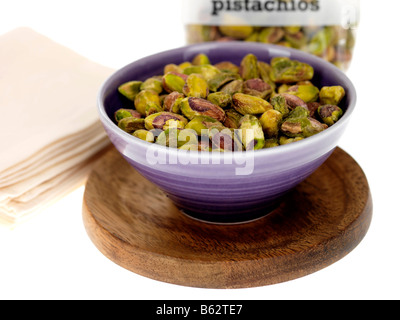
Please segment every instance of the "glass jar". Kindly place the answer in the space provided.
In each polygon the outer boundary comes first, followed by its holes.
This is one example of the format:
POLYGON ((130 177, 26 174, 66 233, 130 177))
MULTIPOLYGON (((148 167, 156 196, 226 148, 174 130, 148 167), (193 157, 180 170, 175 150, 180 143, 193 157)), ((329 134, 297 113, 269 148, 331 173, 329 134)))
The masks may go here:
POLYGON ((356 32, 360 16, 360 0, 183 0, 183 14, 187 43, 191 44, 209 41, 252 41, 280 45, 302 50, 320 57, 334 64, 343 70, 347 70, 352 59, 356 36, 356 32))

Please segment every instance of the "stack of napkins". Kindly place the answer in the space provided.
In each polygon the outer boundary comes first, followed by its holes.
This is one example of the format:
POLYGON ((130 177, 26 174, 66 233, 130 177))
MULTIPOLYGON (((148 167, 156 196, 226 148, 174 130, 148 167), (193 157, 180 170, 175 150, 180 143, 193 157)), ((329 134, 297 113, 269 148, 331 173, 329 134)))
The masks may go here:
POLYGON ((96 97, 102 83, 112 73, 111 69, 99 65, 58 44, 28 28, 19 28, 0 37, 0 224, 14 225, 41 211, 45 207, 64 196, 84 183, 93 163, 109 145, 109 141, 99 121, 96 106, 96 97))

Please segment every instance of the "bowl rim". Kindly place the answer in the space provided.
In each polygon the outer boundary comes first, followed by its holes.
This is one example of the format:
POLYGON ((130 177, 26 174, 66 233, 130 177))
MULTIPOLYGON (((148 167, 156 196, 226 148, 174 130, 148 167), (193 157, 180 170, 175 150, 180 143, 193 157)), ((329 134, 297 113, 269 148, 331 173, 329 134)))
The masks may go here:
POLYGON ((346 74, 333 64, 319 57, 300 50, 271 44, 250 43, 237 41, 227 41, 225 42, 209 42, 187 45, 176 48, 163 51, 143 57, 134 61, 115 71, 104 81, 97 96, 97 109, 101 122, 114 133, 128 142, 147 148, 152 147, 159 151, 163 151, 169 154, 177 154, 200 159, 223 159, 224 157, 237 158, 255 157, 255 159, 268 156, 276 156, 282 154, 295 152, 300 149, 304 149, 333 134, 348 123, 355 109, 357 101, 357 94, 355 86, 346 74), (263 149, 253 151, 233 152, 207 152, 184 150, 150 143, 137 138, 130 134, 118 128, 115 124, 109 117, 106 112, 104 101, 108 87, 114 78, 118 75, 130 69, 136 64, 142 64, 148 60, 156 58, 159 56, 188 51, 198 52, 206 50, 215 49, 219 47, 228 47, 232 49, 232 47, 246 47, 250 54, 252 48, 268 49, 271 56, 285 56, 289 57, 296 55, 295 59, 301 61, 303 57, 307 60, 319 65, 327 72, 335 74, 335 77, 340 79, 341 84, 347 86, 347 92, 352 92, 351 97, 345 113, 339 121, 332 126, 320 133, 297 142, 273 148, 263 149))

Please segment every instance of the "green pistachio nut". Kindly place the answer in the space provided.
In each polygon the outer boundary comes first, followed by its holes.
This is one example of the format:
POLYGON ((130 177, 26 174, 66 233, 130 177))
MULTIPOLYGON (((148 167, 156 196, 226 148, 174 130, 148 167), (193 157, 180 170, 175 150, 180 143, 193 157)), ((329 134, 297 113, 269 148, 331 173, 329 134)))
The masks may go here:
POLYGON ((309 111, 311 117, 315 118, 319 108, 322 105, 318 102, 309 102, 311 103, 307 103, 307 107, 309 111))
POLYGON ((201 31, 204 41, 200 41, 202 42, 207 41, 214 41, 218 39, 219 35, 219 30, 217 26, 203 26, 202 31, 201 31))
POLYGON ((281 136, 279 139, 279 145, 285 145, 296 142, 303 140, 305 139, 302 137, 290 138, 285 136, 281 136))
POLYGON ((273 44, 277 43, 284 37, 285 33, 283 29, 279 27, 266 27, 261 30, 258 36, 258 42, 264 43, 268 43, 273 44))
POLYGON ((305 103, 302 99, 295 95, 288 93, 281 93, 280 96, 282 96, 286 101, 286 103, 290 109, 291 110, 295 109, 297 107, 301 107, 307 110, 308 110, 307 103, 305 103))
POLYGON ((283 117, 281 112, 280 114, 280 112, 273 109, 267 111, 261 116, 259 120, 266 137, 269 138, 274 138, 278 136, 279 135, 280 125, 282 122, 283 117))
POLYGON ((308 52, 318 56, 322 56, 326 51, 328 47, 334 44, 336 39, 336 33, 334 29, 329 27, 327 27, 320 29, 312 38, 307 49, 308 52))
POLYGON ((176 92, 176 91, 169 94, 165 97, 163 105, 164 111, 168 112, 172 112, 177 114, 180 113, 180 105, 181 101, 185 98, 185 95, 182 93, 176 92))
POLYGON ((164 130, 164 128, 169 120, 176 120, 178 124, 180 124, 179 128, 180 127, 184 127, 186 126, 188 122, 186 118, 180 115, 169 112, 159 112, 161 113, 156 113, 149 116, 144 119, 145 121, 145 127, 147 130, 158 129, 164 130))
POLYGON ((263 99, 267 98, 272 92, 272 88, 269 84, 258 78, 254 79, 251 79, 244 82, 243 93, 246 94, 262 98, 263 99))
POLYGON ((323 53, 322 58, 329 62, 333 62, 337 56, 335 47, 333 46, 329 46, 325 52, 323 53))
POLYGON ((286 102, 286 99, 281 95, 276 95, 275 97, 271 98, 271 104, 275 110, 281 113, 283 118, 287 117, 289 115, 290 111, 290 109, 286 102))
POLYGON ((311 125, 309 118, 309 111, 301 107, 297 107, 291 111, 288 116, 282 124, 280 129, 283 134, 289 137, 305 137, 305 132, 307 127, 311 125))
POLYGON ((164 90, 169 93, 173 92, 177 91, 175 92, 183 93, 183 89, 185 85, 187 77, 186 75, 176 72, 169 72, 163 76, 162 81, 164 90))
POLYGON ((300 106, 295 108, 289 113, 287 119, 293 119, 306 118, 310 116, 310 112, 307 109, 300 106))
POLYGON ((189 97, 184 99, 183 99, 180 106, 182 114, 186 117, 191 120, 197 116, 208 116, 213 118, 221 122, 225 121, 225 112, 223 109, 207 100, 201 98, 189 97))
POLYGON ((170 72, 175 73, 182 73, 183 71, 178 65, 174 64, 167 64, 166 66, 165 64, 164 71, 164 75, 170 72))
POLYGON ((216 105, 217 105, 222 108, 226 108, 230 106, 232 102, 232 97, 231 95, 220 91, 221 92, 215 92, 208 95, 207 100, 216 105))
POLYGON ((314 69, 308 64, 294 60, 292 60, 286 57, 276 57, 271 60, 271 77, 274 82, 281 83, 291 83, 308 80, 312 79, 314 75, 314 69))
POLYGON ((306 138, 312 136, 321 132, 327 129, 328 127, 328 125, 324 124, 313 118, 309 117, 308 120, 310 121, 310 125, 305 128, 304 129, 304 137, 306 138))
POLYGON ((179 132, 180 130, 176 128, 169 128, 169 129, 162 131, 158 136, 155 143, 159 145, 168 147, 173 148, 178 148, 178 138, 179 132))
POLYGON ((140 90, 142 83, 141 81, 130 81, 119 86, 118 89, 119 93, 121 94, 128 99, 132 101, 134 101, 136 96, 140 91, 140 90))
POLYGON ((166 121, 162 129, 165 130, 169 129, 170 128, 174 128, 183 129, 186 127, 187 123, 186 119, 184 120, 171 119, 166 121))
POLYGON ((339 105, 345 96, 346 93, 344 88, 340 86, 324 86, 326 87, 321 88, 319 96, 321 105, 322 104, 339 105))
POLYGON ((183 129, 179 131, 178 138, 178 148, 180 148, 184 146, 198 146, 198 136, 194 130, 187 129, 183 129))
POLYGON ((186 40, 189 44, 193 44, 206 41, 210 41, 209 40, 205 40, 202 36, 202 31, 203 27, 202 25, 198 25, 188 24, 190 25, 186 25, 185 29, 186 33, 186 40))
POLYGON ((222 72, 217 74, 212 78, 208 81, 208 84, 211 92, 217 92, 220 88, 229 83, 232 81, 237 80, 240 78, 239 74, 231 72, 222 72))
POLYGON ((315 119, 310 117, 304 118, 289 118, 284 121, 281 127, 281 132, 285 135, 292 138, 301 137, 305 138, 310 137, 323 131, 329 126, 321 123, 315 119))
POLYGON ((191 62, 187 61, 184 62, 178 65, 181 70, 182 70, 182 74, 183 74, 183 70, 189 67, 193 66, 191 62))
POLYGON ((244 81, 242 80, 235 80, 223 86, 219 91, 225 93, 226 93, 232 96, 237 93, 242 93, 243 91, 244 81))
POLYGON ((198 65, 196 66, 203 65, 211 64, 209 57, 206 54, 202 53, 198 53, 192 60, 192 65, 198 65))
POLYGON ((318 100, 320 91, 318 88, 312 85, 296 85, 289 88, 288 89, 286 93, 297 96, 301 99, 306 103, 315 102, 318 100))
POLYGON ((213 127, 209 129, 208 135, 210 138, 212 144, 213 150, 217 150, 227 152, 238 151, 242 151, 242 145, 241 141, 237 139, 234 131, 228 128, 221 127, 221 128, 217 127, 213 127))
POLYGON ((159 95, 154 91, 152 90, 143 90, 138 93, 138 94, 135 99, 135 107, 138 112, 143 116, 146 116, 146 111, 148 106, 160 106, 161 108, 161 103, 159 95))
POLYGON ((313 84, 310 80, 306 80, 304 81, 300 81, 295 84, 299 85, 308 85, 313 86, 313 84))
POLYGON ((165 93, 164 93, 160 95, 159 94, 160 101, 160 105, 163 106, 164 104, 165 98, 169 95, 165 93))
POLYGON ((311 124, 307 118, 301 118, 299 119, 291 119, 285 120, 282 124, 281 128, 281 132, 285 135, 292 138, 297 137, 304 137, 303 132, 303 128, 311 124))
POLYGON ((283 40, 278 43, 277 44, 277 45, 289 48, 292 48, 292 45, 288 42, 283 40))
POLYGON ((223 72, 236 73, 238 74, 239 72, 239 67, 235 64, 229 61, 223 61, 214 65, 218 69, 223 72))
POLYGON ((235 129, 239 129, 240 125, 240 120, 242 119, 243 115, 239 113, 234 109, 230 109, 226 110, 226 118, 223 124, 224 124, 225 127, 235 129))
POLYGON ((202 75, 206 81, 210 80, 218 74, 222 72, 219 69, 212 65, 208 64, 204 65, 193 66, 189 66, 185 68, 184 67, 183 74, 188 75, 193 74, 193 73, 202 75))
POLYGON ((187 129, 172 128, 168 128, 159 135, 156 141, 156 145, 157 144, 173 148, 181 148, 187 145, 193 145, 197 147, 198 143, 198 136, 193 130, 187 129))
POLYGON ((258 69, 259 75, 262 80, 270 85, 273 92, 276 88, 276 85, 274 81, 272 80, 270 75, 271 73, 271 68, 269 64, 265 62, 261 61, 258 61, 258 69))
POLYGON ((202 151, 200 150, 199 149, 199 144, 192 144, 189 143, 185 144, 178 148, 178 149, 188 151, 202 151))
POLYGON ((246 42, 258 42, 259 36, 259 32, 253 32, 250 36, 243 40, 246 42))
POLYGON ((153 77, 148 79, 143 82, 140 88, 140 90, 152 90, 159 94, 163 92, 163 90, 162 77, 153 77))
POLYGON ((125 118, 121 119, 118 123, 118 127, 124 131, 131 134, 132 133, 137 130, 146 128, 145 127, 145 121, 144 119, 140 119, 133 117, 129 117, 131 118, 125 118))
POLYGON ((210 128, 217 127, 223 127, 223 124, 219 121, 211 117, 207 116, 196 116, 186 125, 185 129, 190 129, 195 131, 199 136, 202 135, 207 135, 210 128))
POLYGON ((286 26, 283 28, 286 34, 295 34, 301 31, 301 26, 286 26))
POLYGON ((148 104, 146 107, 146 117, 151 115, 155 113, 158 113, 164 111, 164 109, 159 105, 154 103, 152 104, 148 104))
POLYGON ((262 114, 268 110, 273 109, 272 105, 264 99, 257 97, 241 93, 237 93, 233 95, 232 99, 235 110, 243 115, 249 114, 254 115, 262 114))
POLYGON ((198 151, 206 152, 210 152, 212 151, 212 147, 211 142, 209 139, 200 139, 198 145, 198 151))
POLYGON ((249 37, 253 32, 253 27, 249 25, 231 26, 233 25, 222 25, 224 26, 219 26, 219 30, 224 36, 239 40, 243 40, 249 37))
POLYGON ((240 120, 240 127, 241 139, 244 146, 245 150, 256 150, 263 149, 265 142, 265 138, 263 130, 261 125, 259 121, 254 115, 247 114, 240 120))
POLYGON ((129 118, 132 117, 137 118, 141 118, 141 114, 135 110, 121 108, 114 113, 114 118, 117 123, 121 120, 125 118, 129 118))
POLYGON ((259 78, 258 64, 258 60, 256 56, 253 54, 247 54, 242 60, 240 66, 240 75, 244 81, 251 79, 259 78))
POLYGON ((150 131, 145 130, 143 129, 139 129, 132 133, 133 136, 138 138, 144 141, 146 141, 150 143, 154 143, 155 139, 154 134, 150 131))
POLYGON ((271 139, 266 139, 265 142, 264 147, 265 149, 277 147, 279 146, 279 140, 276 138, 269 138, 271 139))
POLYGON ((209 93, 209 89, 207 81, 203 78, 203 76, 196 74, 192 74, 187 77, 187 78, 184 86, 182 91, 185 96, 190 97, 205 98, 207 97, 209 93))
POLYGON ((299 31, 299 32, 291 34, 289 33, 285 35, 285 40, 288 44, 289 42, 290 47, 298 49, 302 49, 307 43, 307 37, 305 36, 303 32, 299 31))
POLYGON ((323 122, 327 125, 330 126, 334 125, 343 115, 343 110, 339 107, 335 105, 323 105, 318 108, 318 113, 323 122))
POLYGON ((277 92, 278 94, 285 93, 288 91, 291 86, 290 84, 283 84, 279 86, 277 92))

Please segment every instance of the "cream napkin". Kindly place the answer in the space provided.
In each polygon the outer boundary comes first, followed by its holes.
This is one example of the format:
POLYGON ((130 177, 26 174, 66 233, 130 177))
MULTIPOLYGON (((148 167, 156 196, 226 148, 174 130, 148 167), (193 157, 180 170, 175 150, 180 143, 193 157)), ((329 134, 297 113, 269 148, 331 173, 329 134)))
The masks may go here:
POLYGON ((84 183, 91 166, 110 143, 99 121, 95 104, 97 94, 102 83, 112 73, 111 69, 99 65, 58 44, 28 28, 20 28, 0 36, 0 213, 0 223, 12 225, 31 217, 45 207, 84 183))

